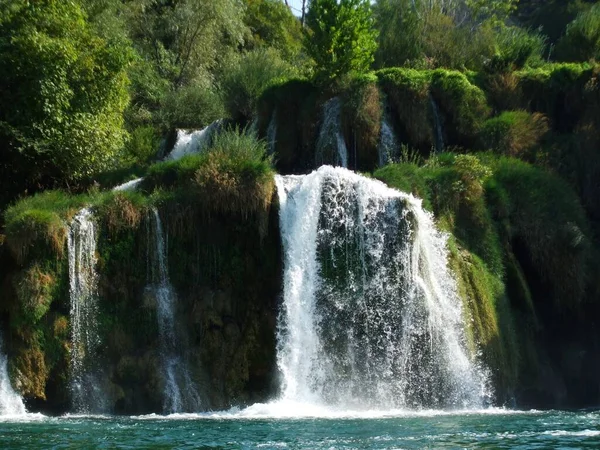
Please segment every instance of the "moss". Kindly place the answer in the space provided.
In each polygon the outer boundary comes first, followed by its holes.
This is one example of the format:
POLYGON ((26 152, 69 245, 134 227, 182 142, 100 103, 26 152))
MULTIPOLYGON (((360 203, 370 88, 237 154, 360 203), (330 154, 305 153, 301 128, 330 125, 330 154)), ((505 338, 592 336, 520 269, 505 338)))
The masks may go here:
POLYGON ((472 84, 466 76, 459 72, 438 69, 431 73, 431 93, 438 104, 446 120, 445 128, 449 145, 457 145, 465 147, 472 147, 476 137, 490 111, 484 92, 478 87, 472 84))
POLYGON ((514 73, 517 79, 517 95, 521 100, 520 108, 524 108, 533 111, 541 112, 549 118, 555 129, 560 132, 571 132, 581 117, 586 105, 586 98, 584 94, 585 85, 594 77, 594 67, 588 64, 562 64, 548 64, 539 68, 522 70, 514 73))
POLYGON ((350 157, 349 166, 366 170, 373 170, 378 164, 378 148, 381 124, 383 114, 379 89, 373 77, 353 79, 344 89, 342 96, 342 126, 349 148, 350 157))
POLYGON ((314 167, 314 146, 318 133, 318 126, 322 102, 320 98, 320 93, 316 85, 309 80, 297 79, 267 89, 260 98, 258 104, 258 127, 260 136, 266 136, 268 127, 274 114, 276 118, 276 127, 274 162, 278 172, 285 174, 294 173, 304 173, 314 167))
POLYGON ((9 247, 20 264, 24 264, 29 257, 38 257, 53 256, 60 259, 63 255, 67 234, 67 221, 89 201, 89 197, 85 195, 72 196, 62 191, 49 191, 22 199, 11 206, 4 213, 7 241, 9 247))
POLYGON ((517 160, 506 158, 493 158, 488 155, 494 174, 494 179, 500 189, 505 190, 505 196, 508 200, 508 213, 511 227, 510 232, 511 241, 517 239, 523 244, 536 272, 551 290, 555 302, 566 307, 571 307, 584 297, 587 282, 589 257, 589 234, 590 226, 580 202, 575 193, 561 178, 517 160))
POLYGON ((400 135, 412 146, 425 150, 430 149, 434 144, 433 131, 433 119, 431 113, 429 90, 431 82, 431 75, 429 71, 422 71, 411 69, 392 68, 382 70, 377 72, 380 85, 392 108, 394 121, 401 125, 400 135))
POLYGON ((520 359, 518 335, 512 315, 504 291, 504 285, 501 279, 489 272, 484 262, 476 256, 458 247, 451 241, 449 246, 450 250, 450 266, 457 277, 459 292, 466 307, 466 312, 472 352, 481 352, 485 366, 490 369, 493 379, 493 384, 501 401, 508 397, 514 390, 517 385, 520 359))
POLYGON ((22 312, 25 320, 30 323, 36 323, 47 313, 53 300, 52 295, 55 288, 56 280, 52 273, 48 273, 42 270, 38 264, 34 263, 30 268, 23 272, 16 282, 16 290, 22 312))

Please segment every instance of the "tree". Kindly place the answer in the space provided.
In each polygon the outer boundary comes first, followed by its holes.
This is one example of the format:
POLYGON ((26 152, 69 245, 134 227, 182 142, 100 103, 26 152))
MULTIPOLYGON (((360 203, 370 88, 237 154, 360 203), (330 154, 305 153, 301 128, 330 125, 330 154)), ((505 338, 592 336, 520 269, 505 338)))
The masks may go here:
POLYGON ((287 6, 279 0, 246 0, 246 12, 244 21, 249 28, 252 35, 251 40, 245 45, 250 48, 253 48, 265 45, 276 48, 286 58, 290 60, 294 59, 298 54, 301 48, 302 34, 301 22, 294 16, 288 6, 287 6))
POLYGON ((127 48, 114 43, 110 44, 96 34, 87 22, 85 14, 77 3, 63 0, 0 0, 0 188, 4 197, 1 204, 27 189, 34 190, 53 185, 64 185, 110 167, 122 147, 125 135, 122 115, 128 101, 126 68, 131 55, 127 48))
POLYGON ((307 52, 315 61, 317 65, 317 77, 322 80, 331 80, 352 71, 367 71, 374 59, 374 53, 377 47, 377 33, 375 29, 369 0, 335 0, 310 0, 306 22, 309 29, 305 34, 305 45, 307 52))

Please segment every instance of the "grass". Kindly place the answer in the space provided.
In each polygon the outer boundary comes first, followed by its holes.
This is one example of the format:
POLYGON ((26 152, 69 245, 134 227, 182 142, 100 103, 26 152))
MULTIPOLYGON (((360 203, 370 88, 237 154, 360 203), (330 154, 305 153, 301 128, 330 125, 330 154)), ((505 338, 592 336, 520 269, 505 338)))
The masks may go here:
POLYGON ((531 162, 535 161, 536 151, 540 148, 542 139, 546 136, 549 131, 549 126, 547 118, 542 113, 529 113, 525 111, 505 111, 498 116, 487 120, 483 125, 481 132, 481 139, 483 147, 488 150, 492 150, 496 153, 502 155, 516 157, 531 162))

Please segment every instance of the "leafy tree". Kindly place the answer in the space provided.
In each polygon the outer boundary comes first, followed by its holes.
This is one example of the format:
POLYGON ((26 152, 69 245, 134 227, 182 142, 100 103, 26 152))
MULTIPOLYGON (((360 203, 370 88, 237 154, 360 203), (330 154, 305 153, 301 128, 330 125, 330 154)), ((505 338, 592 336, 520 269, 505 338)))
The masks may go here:
POLYGON ((97 35, 89 25, 80 6, 76 2, 57 0, 0 0, 0 174, 3 203, 27 189, 36 190, 46 186, 71 183, 111 166, 123 144, 125 136, 122 114, 128 102, 126 69, 131 55, 127 48, 116 43, 109 43, 97 35))
POLYGON ((141 55, 152 62, 159 75, 170 82, 174 88, 186 85, 199 76, 210 77, 210 70, 216 66, 224 51, 229 47, 241 44, 246 30, 243 20, 243 0, 156 0, 133 2, 129 10, 129 24, 131 36, 141 55))
POLYGON ((302 31, 301 22, 294 16, 289 8, 279 0, 245 0, 246 6, 246 12, 244 21, 250 30, 251 36, 249 40, 246 44, 250 49, 261 46, 275 47, 286 59, 290 60, 295 58, 301 50, 302 42, 302 31))
POLYGON ((309 30, 305 35, 305 45, 307 52, 315 61, 317 65, 317 77, 323 79, 333 79, 352 71, 367 71, 374 59, 374 53, 377 47, 377 32, 374 27, 374 22, 369 0, 311 0, 306 20, 309 30))

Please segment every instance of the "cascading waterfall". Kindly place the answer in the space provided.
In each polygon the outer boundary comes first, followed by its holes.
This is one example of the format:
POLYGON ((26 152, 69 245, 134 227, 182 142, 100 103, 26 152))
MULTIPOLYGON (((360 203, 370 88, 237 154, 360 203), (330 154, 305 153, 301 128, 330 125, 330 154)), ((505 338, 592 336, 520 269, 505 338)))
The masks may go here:
POLYGON ((280 223, 285 255, 284 298, 278 334, 278 363, 283 379, 282 401, 350 409, 476 408, 482 406, 487 392, 487 377, 467 350, 462 309, 453 278, 448 268, 445 236, 435 229, 431 216, 422 209, 419 200, 342 168, 324 166, 307 176, 276 176, 280 206, 280 223))
POLYGON ((382 167, 387 164, 391 163, 398 158, 399 150, 399 145, 393 130, 388 120, 384 118, 381 125, 380 138, 378 146, 378 159, 379 167, 382 167))
POLYGON ((277 125, 277 112, 278 111, 274 110, 269 123, 267 130, 267 138, 268 154, 275 154, 276 145, 277 125))
POLYGON ((316 165, 327 164, 332 164, 336 166, 348 167, 348 152, 342 131, 341 116, 341 102, 338 97, 334 97, 325 103, 323 107, 323 119, 317 143, 316 152, 316 165))
POLYGON ((215 132, 217 132, 222 126, 223 121, 220 118, 203 129, 194 131, 177 130, 177 137, 175 145, 172 151, 167 155, 166 160, 178 160, 187 155, 201 152, 210 142, 215 132))
POLYGON ((0 416, 8 416, 23 415, 26 413, 26 409, 22 399, 13 389, 8 375, 7 362, 7 358, 3 351, 3 344, 1 334, 0 336, 0 416))
POLYGON ((98 331, 97 317, 98 313, 98 298, 97 285, 98 277, 96 269, 96 228, 91 210, 86 208, 80 211, 73 219, 69 228, 68 243, 70 297, 70 316, 72 348, 70 353, 71 385, 72 400, 75 411, 80 412, 103 412, 106 408, 106 396, 100 380, 100 369, 98 365, 97 354, 101 341, 98 331))
POLYGON ((433 127, 435 142, 434 141, 436 154, 443 152, 445 147, 443 134, 443 130, 438 106, 433 97, 430 94, 429 98, 432 112, 433 122, 433 127))
POLYGON ((147 244, 150 253, 149 262, 149 279, 150 283, 146 290, 156 299, 157 316, 159 329, 160 355, 163 368, 164 386, 164 395, 163 408, 166 413, 187 412, 197 411, 201 405, 200 398, 192 380, 185 360, 181 355, 181 342, 175 328, 176 295, 173 287, 170 283, 166 258, 166 250, 162 223, 158 212, 154 207, 150 218, 148 238, 154 241, 147 244))

